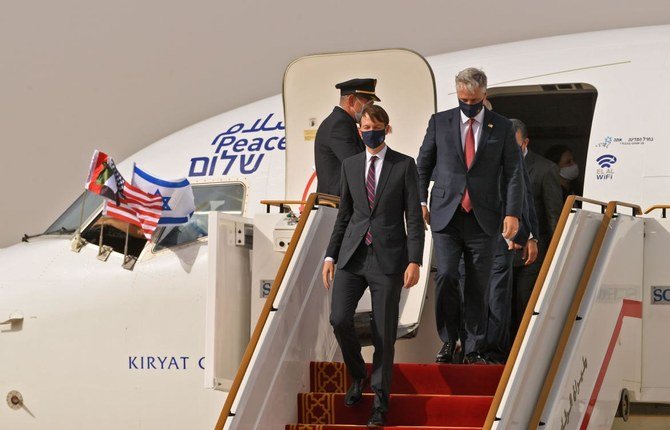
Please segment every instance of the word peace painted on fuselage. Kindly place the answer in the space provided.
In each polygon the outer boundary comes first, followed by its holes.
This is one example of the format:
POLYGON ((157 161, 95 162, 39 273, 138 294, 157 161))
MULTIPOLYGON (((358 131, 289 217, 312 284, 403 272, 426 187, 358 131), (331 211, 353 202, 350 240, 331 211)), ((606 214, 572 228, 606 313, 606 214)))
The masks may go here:
POLYGON ((189 177, 211 176, 218 175, 247 175, 256 172, 262 163, 266 153, 277 150, 283 151, 286 147, 286 139, 282 131, 286 128, 281 121, 270 121, 275 113, 270 113, 264 118, 259 118, 248 128, 245 123, 238 123, 233 125, 226 131, 215 136, 210 146, 214 148, 214 155, 208 156, 193 157, 190 162, 189 177))

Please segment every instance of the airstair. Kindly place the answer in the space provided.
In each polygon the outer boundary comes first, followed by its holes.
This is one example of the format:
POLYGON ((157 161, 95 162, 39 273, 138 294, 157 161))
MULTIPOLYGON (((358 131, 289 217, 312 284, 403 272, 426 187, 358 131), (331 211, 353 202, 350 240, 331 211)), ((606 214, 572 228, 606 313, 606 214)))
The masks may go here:
MULTIPOLYGON (((670 260, 666 257, 670 238, 670 221, 665 218, 666 207, 653 207, 661 217, 643 216, 639 207, 619 202, 603 203, 577 197, 568 198, 506 366, 437 365, 429 362, 438 343, 428 305, 422 302, 432 300, 429 273, 423 271, 418 308, 410 303, 418 297, 405 297, 401 310, 426 325, 418 332, 419 323, 399 330, 388 428, 407 429, 580 429, 611 428, 616 415, 627 419, 631 405, 670 403, 670 373, 664 371, 668 348, 665 338, 670 312, 670 288, 670 260), (585 209, 573 207, 580 200, 585 209), (420 362, 405 359, 418 356, 420 362)), ((372 395, 365 395, 361 407, 344 409, 342 400, 348 381, 329 322, 329 296, 321 284, 321 264, 336 214, 336 200, 312 194, 305 207, 267 301, 230 390, 216 429, 286 429, 290 430, 364 428, 372 395)))

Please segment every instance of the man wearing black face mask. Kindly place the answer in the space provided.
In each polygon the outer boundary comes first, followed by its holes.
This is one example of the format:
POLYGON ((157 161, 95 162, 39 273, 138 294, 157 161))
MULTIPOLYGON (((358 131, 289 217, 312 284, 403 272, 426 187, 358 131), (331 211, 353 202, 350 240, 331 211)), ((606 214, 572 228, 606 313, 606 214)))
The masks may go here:
POLYGON ((367 79, 353 79, 339 83, 335 87, 340 90, 340 103, 320 125, 315 138, 315 163, 317 178, 317 192, 340 196, 340 173, 342 161, 351 156, 364 151, 364 146, 359 135, 356 123, 360 122, 362 111, 366 106, 381 100, 375 95, 376 79, 365 78, 367 79))
POLYGON ((385 137, 389 129, 389 120, 385 110, 378 106, 369 106, 364 109, 361 124, 361 135, 366 147, 365 152, 346 159, 342 166, 342 194, 337 218, 323 265, 323 284, 328 289, 333 284, 330 321, 347 367, 353 381, 345 396, 345 406, 352 406, 359 402, 368 379, 366 368, 361 353, 361 347, 353 327, 353 318, 357 304, 366 288, 370 287, 373 315, 372 324, 374 352, 370 381, 374 395, 373 408, 368 427, 383 426, 388 409, 395 342, 397 331, 401 290, 415 285, 418 281, 425 235, 418 192, 418 176, 414 159, 386 147, 385 137), (335 261, 339 267, 333 280, 335 261))
POLYGON ((436 358, 436 362, 451 362, 459 329, 459 262, 462 255, 465 262, 465 282, 463 294, 463 315, 466 338, 464 349, 466 363, 485 364, 486 330, 488 311, 488 287, 495 241, 502 221, 502 234, 507 239, 514 238, 519 228, 519 219, 522 215, 524 188, 521 167, 521 154, 515 139, 511 121, 482 107, 486 94, 487 78, 483 71, 468 67, 456 76, 456 87, 459 107, 432 115, 417 160, 420 192, 425 222, 431 226, 437 266, 436 281, 436 323, 438 333, 443 344, 436 358), (428 187, 432 177, 434 183, 430 198, 430 212, 428 208, 428 187), (499 178, 502 182, 502 201, 500 196, 499 178))

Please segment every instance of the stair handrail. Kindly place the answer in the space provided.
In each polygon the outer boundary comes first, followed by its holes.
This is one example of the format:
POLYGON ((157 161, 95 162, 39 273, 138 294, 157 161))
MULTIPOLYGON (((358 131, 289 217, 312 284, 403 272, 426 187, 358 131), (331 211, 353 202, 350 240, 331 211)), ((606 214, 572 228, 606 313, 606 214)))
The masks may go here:
POLYGON ((644 212, 644 214, 648 214, 656 210, 661 210, 662 212, 662 218, 666 218, 667 213, 667 209, 670 209, 670 205, 654 205, 647 208, 644 212))
POLYGON ((299 220, 281 264, 278 270, 265 303, 259 317, 254 331, 251 336, 243 357, 237 372, 227 396, 223 407, 216 424, 215 430, 223 430, 227 417, 234 416, 231 412, 232 407, 257 346, 266 323, 273 309, 273 305, 289 266, 302 233, 312 210, 323 201, 326 205, 339 204, 339 198, 335 196, 312 193, 308 198, 304 208, 300 215, 299 220))
POLYGON ((625 202, 617 201, 613 201, 609 202, 615 204, 615 208, 614 209, 615 213, 619 213, 619 207, 626 207, 632 209, 632 216, 638 216, 643 214, 643 212, 640 206, 635 204, 625 202))
POLYGON ((287 205, 301 205, 303 208, 307 203, 306 201, 298 200, 262 200, 259 202, 263 205, 266 205, 266 213, 270 213, 270 207, 274 206, 279 208, 280 213, 284 213, 287 205))
POLYGON ((602 221, 596 235, 574 296, 550 366, 537 402, 529 423, 528 429, 537 428, 540 424, 541 416, 544 409, 554 381, 567 346, 572 329, 577 319, 577 315, 603 244, 612 219, 617 212, 619 205, 633 209, 633 217, 642 214, 641 208, 637 205, 616 201, 610 201, 607 205, 602 221))
POLYGON ((566 225, 569 216, 577 202, 590 203, 601 207, 601 212, 605 212, 609 203, 574 195, 569 195, 565 202, 550 243, 521 321, 502 374, 482 430, 491 430, 492 426, 496 419, 496 414, 501 403, 507 385, 509 381, 527 331, 544 283, 548 275, 551 264, 557 251, 560 240, 566 225))

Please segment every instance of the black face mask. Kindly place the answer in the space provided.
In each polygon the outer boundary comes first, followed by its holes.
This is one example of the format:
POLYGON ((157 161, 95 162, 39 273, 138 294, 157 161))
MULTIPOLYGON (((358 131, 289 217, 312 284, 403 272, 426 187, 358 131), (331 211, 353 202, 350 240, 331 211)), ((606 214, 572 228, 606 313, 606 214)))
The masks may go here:
POLYGON ((468 104, 464 102, 459 99, 459 106, 464 115, 465 115, 469 118, 475 117, 481 110, 483 106, 483 100, 475 104, 468 104))
POLYGON ((365 145, 373 149, 377 148, 379 146, 384 142, 386 133, 385 129, 380 130, 371 130, 362 132, 362 139, 365 145))

